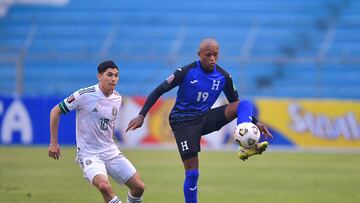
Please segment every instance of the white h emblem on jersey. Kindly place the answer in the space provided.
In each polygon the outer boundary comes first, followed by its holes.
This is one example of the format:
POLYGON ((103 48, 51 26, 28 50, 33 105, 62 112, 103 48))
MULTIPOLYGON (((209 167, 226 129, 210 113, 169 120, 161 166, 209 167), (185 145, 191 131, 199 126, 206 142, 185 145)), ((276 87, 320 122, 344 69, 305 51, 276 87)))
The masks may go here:
POLYGON ((188 144, 187 146, 187 141, 182 141, 184 142, 181 142, 182 151, 185 151, 189 149, 188 144))
POLYGON ((213 85, 211 89, 214 90, 218 90, 219 86, 219 85, 221 81, 217 80, 213 80, 213 85))

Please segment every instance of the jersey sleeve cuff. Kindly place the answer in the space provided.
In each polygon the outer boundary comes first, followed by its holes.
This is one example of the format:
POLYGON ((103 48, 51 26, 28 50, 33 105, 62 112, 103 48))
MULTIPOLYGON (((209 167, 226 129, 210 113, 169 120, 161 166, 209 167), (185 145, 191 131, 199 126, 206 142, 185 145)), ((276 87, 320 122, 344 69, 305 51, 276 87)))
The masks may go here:
POLYGON ((69 112, 70 111, 67 107, 64 101, 63 101, 58 104, 58 105, 62 113, 65 114, 69 112))

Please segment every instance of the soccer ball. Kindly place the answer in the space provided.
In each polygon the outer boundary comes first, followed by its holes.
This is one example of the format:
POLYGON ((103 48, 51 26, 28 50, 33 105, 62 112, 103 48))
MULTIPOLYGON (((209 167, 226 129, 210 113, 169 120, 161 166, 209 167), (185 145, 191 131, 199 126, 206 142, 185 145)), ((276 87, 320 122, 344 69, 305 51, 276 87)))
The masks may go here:
POLYGON ((245 122, 238 125, 237 125, 236 129, 233 135, 233 138, 235 142, 244 148, 248 149, 251 148, 255 147, 255 146, 258 142, 260 138, 260 131, 256 125, 250 122, 245 122))

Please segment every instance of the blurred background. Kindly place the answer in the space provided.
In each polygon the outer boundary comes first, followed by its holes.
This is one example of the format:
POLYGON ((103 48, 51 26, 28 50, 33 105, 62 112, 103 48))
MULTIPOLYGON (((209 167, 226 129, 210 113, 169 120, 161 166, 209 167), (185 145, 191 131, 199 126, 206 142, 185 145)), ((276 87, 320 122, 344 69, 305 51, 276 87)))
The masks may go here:
MULTIPOLYGON (((116 135, 121 144, 132 146, 140 144, 163 144, 174 143, 167 121, 168 113, 171 109, 176 90, 166 94, 152 110, 143 129, 133 132, 134 136, 124 135, 124 128, 128 120, 137 115, 147 95, 177 68, 197 60, 197 48, 202 38, 213 37, 220 43, 220 55, 218 64, 231 73, 240 96, 254 101, 254 112, 263 121, 268 123, 276 137, 271 141, 275 146, 360 148, 360 66, 360 2, 355 0, 326 0, 310 1, 298 0, 258 1, 232 0, 219 1, 215 0, 184 1, 166 0, 108 0, 104 1, 66 0, 0 0, 0 112, 1 144, 47 144, 49 139, 48 120, 50 109, 60 101, 77 90, 97 83, 96 68, 102 60, 113 59, 121 69, 118 90, 124 97, 123 112, 116 135)), ((204 137, 204 145, 217 148, 230 145, 234 124, 213 135, 204 137)), ((61 131, 65 134, 60 141, 66 144, 75 144, 74 118, 73 114, 64 119, 61 131)))

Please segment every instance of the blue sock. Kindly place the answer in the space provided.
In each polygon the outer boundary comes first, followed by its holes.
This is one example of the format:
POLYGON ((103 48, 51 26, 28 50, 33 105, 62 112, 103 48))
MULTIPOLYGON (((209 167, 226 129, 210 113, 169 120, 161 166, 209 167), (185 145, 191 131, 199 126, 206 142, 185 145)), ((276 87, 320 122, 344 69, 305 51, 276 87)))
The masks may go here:
POLYGON ((192 169, 194 170, 187 170, 185 174, 186 175, 183 189, 184 193, 185 201, 187 203, 197 203, 197 190, 198 192, 197 185, 199 175, 199 171, 196 169, 192 169))
POLYGON ((245 100, 241 100, 237 108, 237 125, 244 122, 252 122, 252 105, 249 101, 245 100))

